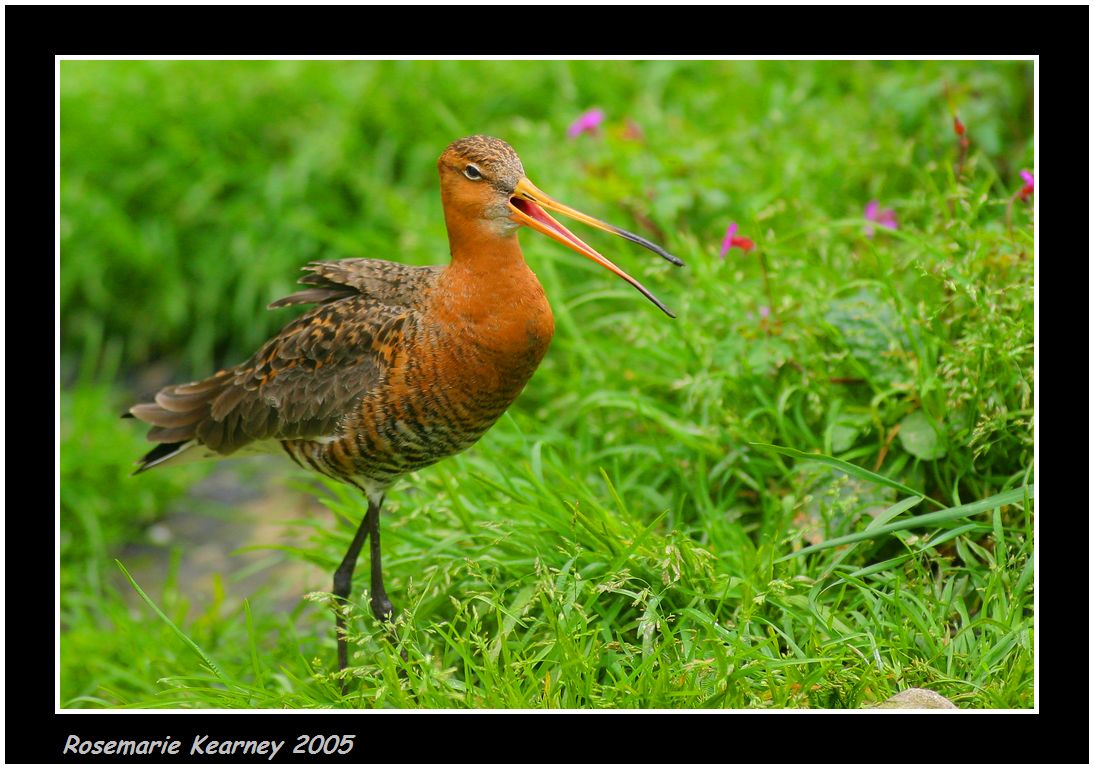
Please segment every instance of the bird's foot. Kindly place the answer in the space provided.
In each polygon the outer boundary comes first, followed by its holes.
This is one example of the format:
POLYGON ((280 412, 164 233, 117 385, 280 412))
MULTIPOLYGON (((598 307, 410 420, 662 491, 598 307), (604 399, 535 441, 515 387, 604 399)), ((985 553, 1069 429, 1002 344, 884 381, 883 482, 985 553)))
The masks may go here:
MULTIPOLYGON (((370 602, 371 607, 375 617, 382 623, 386 624, 392 622, 394 617, 394 607, 388 599, 386 595, 381 593, 373 596, 370 602)), ((393 646, 398 647, 398 637, 393 629, 388 633, 389 639, 393 646)), ((408 654, 405 648, 399 649, 400 657, 405 663, 408 659, 408 654)))
POLYGON ((379 594, 372 597, 370 603, 374 616, 380 621, 384 623, 391 621, 394 614, 394 608, 385 594, 379 594))

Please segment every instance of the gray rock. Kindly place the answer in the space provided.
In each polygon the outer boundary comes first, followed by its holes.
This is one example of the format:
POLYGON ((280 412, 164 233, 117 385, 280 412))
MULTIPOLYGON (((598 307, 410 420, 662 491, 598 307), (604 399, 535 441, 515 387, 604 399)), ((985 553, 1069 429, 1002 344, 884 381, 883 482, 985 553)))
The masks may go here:
POLYGON ((881 709, 957 709, 956 705, 938 693, 920 688, 910 688, 902 691, 874 707, 881 709))

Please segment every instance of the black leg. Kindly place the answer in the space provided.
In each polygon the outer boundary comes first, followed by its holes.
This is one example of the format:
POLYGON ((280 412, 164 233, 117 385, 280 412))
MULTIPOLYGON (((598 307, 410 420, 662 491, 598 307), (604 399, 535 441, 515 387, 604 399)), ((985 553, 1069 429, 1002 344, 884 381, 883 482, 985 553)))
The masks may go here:
POLYGON ((370 505, 366 518, 368 525, 368 533, 371 538, 370 550, 371 570, 371 607, 375 617, 382 622, 388 622, 393 617, 393 607, 386 594, 383 582, 380 541, 379 518, 379 506, 374 508, 370 505))
MULTIPOLYGON (((375 617, 382 622, 390 621, 395 613, 393 607, 387 596, 383 582, 381 552, 380 544, 379 507, 374 508, 370 507, 366 518, 369 522, 371 573, 371 607, 375 617)), ((389 633, 390 639, 393 645, 397 647, 398 639, 394 633, 389 633)), ((402 649, 400 655, 405 662, 409 658, 406 649, 402 649)))
MULTIPOLYGON (((338 654, 339 671, 345 670, 348 664, 347 644, 345 637, 345 623, 344 610, 346 601, 352 589, 352 577, 360 551, 370 530, 370 522, 374 516, 378 519, 380 505, 382 505, 382 497, 374 504, 370 498, 368 511, 363 519, 343 560, 335 573, 333 591, 337 599, 336 614, 336 634, 338 654)), ((347 685, 343 682, 343 695, 347 685)))

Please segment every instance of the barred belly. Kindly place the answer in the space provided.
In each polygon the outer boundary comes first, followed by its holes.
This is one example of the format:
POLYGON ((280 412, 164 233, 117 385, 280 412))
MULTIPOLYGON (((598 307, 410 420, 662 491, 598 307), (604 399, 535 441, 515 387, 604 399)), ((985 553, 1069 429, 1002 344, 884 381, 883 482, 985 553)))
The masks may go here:
POLYGON ((419 413, 421 418, 412 420, 394 417, 371 423, 373 429, 353 429, 333 439, 315 440, 285 440, 281 442, 286 452, 298 465, 347 482, 360 481, 369 486, 386 488, 402 475, 424 468, 473 445, 496 421, 504 411, 504 406, 489 421, 479 418, 470 423, 455 408, 443 415, 424 408, 419 413))
POLYGON ((539 362, 537 358, 515 376, 511 368, 503 382, 482 372, 490 370, 481 366, 473 376, 437 378, 421 362, 403 367, 397 380, 378 390, 383 396, 363 399, 357 410, 344 421, 339 435, 317 440, 282 440, 285 451, 300 466, 346 482, 359 481, 374 488, 387 488, 400 476, 421 469, 468 448, 481 438, 519 395, 539 362), (426 386, 427 382, 447 382, 446 387, 426 386))

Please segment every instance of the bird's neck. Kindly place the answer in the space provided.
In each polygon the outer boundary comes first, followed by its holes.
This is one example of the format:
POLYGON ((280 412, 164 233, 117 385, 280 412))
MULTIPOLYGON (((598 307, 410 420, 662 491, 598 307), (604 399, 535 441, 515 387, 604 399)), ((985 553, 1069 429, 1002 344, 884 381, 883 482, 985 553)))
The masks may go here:
POLYGON ((436 305, 434 309, 440 320, 454 328, 473 327, 478 340, 502 353, 523 355, 536 350, 536 364, 545 351, 554 331, 553 315, 540 283, 525 261, 515 231, 508 233, 495 232, 492 226, 480 220, 472 225, 464 225, 453 216, 448 222, 452 260, 440 279, 440 290, 434 294, 436 305))

